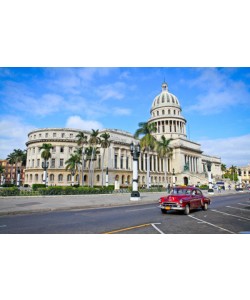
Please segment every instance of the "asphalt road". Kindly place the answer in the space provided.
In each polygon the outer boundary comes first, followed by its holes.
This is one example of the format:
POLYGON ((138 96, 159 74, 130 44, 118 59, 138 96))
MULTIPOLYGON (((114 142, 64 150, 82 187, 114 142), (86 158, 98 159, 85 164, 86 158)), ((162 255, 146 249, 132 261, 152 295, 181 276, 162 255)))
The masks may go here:
POLYGON ((198 210, 192 211, 189 216, 184 215, 180 212, 169 212, 166 214, 162 214, 157 204, 134 205, 128 206, 108 208, 84 209, 43 213, 35 213, 24 215, 20 215, 0 216, 0 234, 101 234, 105 233, 114 234, 227 234, 250 233, 250 201, 249 194, 239 194, 214 197, 208 211, 198 210))

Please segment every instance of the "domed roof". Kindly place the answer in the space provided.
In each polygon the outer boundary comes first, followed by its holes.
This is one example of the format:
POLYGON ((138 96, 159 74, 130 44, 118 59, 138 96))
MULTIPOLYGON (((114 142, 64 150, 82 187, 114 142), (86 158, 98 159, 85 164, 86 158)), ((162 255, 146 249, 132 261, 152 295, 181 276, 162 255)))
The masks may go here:
POLYGON ((168 91, 168 87, 167 83, 164 82, 162 85, 162 92, 154 98, 152 106, 152 109, 159 106, 180 106, 179 101, 176 96, 172 94, 168 91))

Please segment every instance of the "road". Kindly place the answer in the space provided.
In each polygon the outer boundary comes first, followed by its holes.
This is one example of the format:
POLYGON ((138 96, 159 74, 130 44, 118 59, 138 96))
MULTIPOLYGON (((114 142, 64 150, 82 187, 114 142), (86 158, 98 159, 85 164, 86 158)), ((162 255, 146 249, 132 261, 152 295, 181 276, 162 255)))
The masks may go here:
POLYGON ((77 210, 43 213, 36 213, 24 215, 0 216, 0 234, 101 234, 105 233, 114 234, 227 234, 250 233, 250 203, 249 194, 240 194, 214 197, 208 211, 199 210, 193 211, 187 217, 180 212, 169 212, 163 215, 158 207, 158 203, 153 204, 137 205, 109 208, 77 210))

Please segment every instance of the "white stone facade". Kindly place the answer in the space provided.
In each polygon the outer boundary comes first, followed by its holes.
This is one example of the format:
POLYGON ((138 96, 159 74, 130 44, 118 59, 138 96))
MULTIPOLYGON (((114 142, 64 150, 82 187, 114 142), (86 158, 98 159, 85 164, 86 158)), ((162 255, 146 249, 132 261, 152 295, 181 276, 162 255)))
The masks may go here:
MULTIPOLYGON (((186 120, 182 115, 182 110, 177 97, 168 92, 167 84, 163 82, 162 91, 153 101, 149 123, 156 123, 157 131, 154 135, 158 141, 163 134, 167 139, 172 138, 173 140, 170 144, 173 149, 173 157, 168 159, 167 167, 167 175, 165 179, 164 160, 157 157, 157 152, 150 152, 150 169, 151 185, 161 185, 165 186, 169 183, 182 184, 208 184, 206 162, 212 162, 212 175, 215 180, 221 177, 221 161, 219 157, 205 155, 201 149, 201 145, 187 139, 186 130, 186 120)), ((25 183, 31 185, 34 183, 42 183, 43 172, 41 154, 39 150, 43 143, 50 143, 53 145, 52 156, 49 162, 48 175, 48 185, 71 185, 71 177, 70 172, 65 170, 65 162, 77 147, 77 140, 76 136, 81 130, 62 128, 46 128, 36 130, 29 133, 27 145, 27 163, 25 175, 25 183)), ((100 130, 100 134, 106 132, 110 134, 111 146, 105 150, 104 165, 104 169, 108 168, 109 180, 109 184, 114 185, 118 188, 132 185, 132 157, 130 151, 130 142, 138 143, 131 133, 122 130, 112 129, 100 130)), ((94 164, 94 185, 105 185, 105 180, 106 170, 102 181, 102 169, 101 168, 104 149, 100 148, 100 152, 94 164)), ((141 153, 139 160, 139 186, 146 185, 146 165, 147 153, 141 153)), ((88 185, 89 178, 88 167, 88 163, 84 168, 85 185, 88 185)), ((81 171, 75 175, 75 180, 81 182, 81 171)), ((90 131, 83 131, 89 137, 90 131)))

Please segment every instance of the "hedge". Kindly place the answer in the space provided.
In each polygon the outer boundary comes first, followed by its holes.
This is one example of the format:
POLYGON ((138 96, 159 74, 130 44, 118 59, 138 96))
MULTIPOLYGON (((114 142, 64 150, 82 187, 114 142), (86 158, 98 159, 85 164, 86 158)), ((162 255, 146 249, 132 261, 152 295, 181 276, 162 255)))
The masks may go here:
POLYGON ((16 187, 12 187, 8 188, 9 187, 5 188, 1 188, 0 191, 0 196, 16 196, 20 195, 20 190, 16 187))

